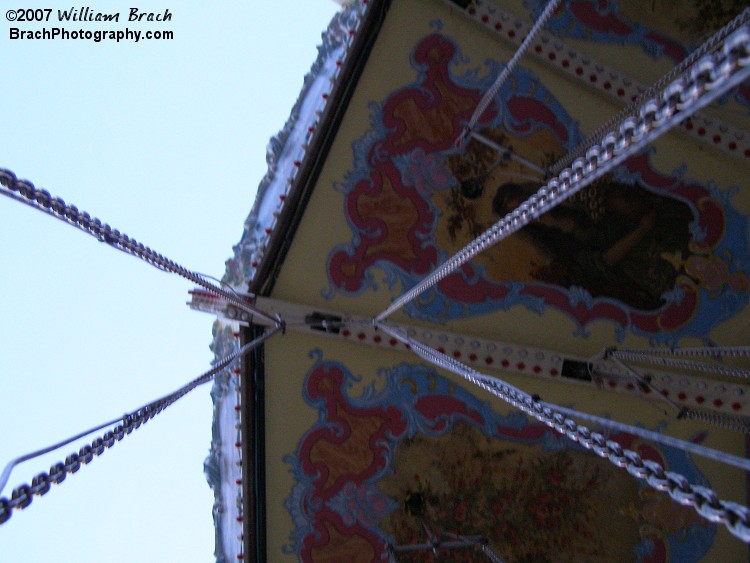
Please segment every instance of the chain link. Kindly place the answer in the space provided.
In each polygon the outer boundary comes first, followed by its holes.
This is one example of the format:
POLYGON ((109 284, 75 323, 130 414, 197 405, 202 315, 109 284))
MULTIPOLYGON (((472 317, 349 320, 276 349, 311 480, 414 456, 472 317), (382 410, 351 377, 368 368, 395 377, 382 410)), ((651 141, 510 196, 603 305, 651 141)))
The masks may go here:
POLYGON ((703 362, 658 356, 634 352, 619 351, 615 351, 611 353, 611 358, 630 361, 650 363, 663 366, 717 374, 730 377, 745 378, 750 378, 750 370, 718 364, 710 364, 703 362))
POLYGON ((694 409, 683 409, 682 416, 689 419, 697 420, 714 425, 718 427, 750 435, 750 420, 746 418, 737 417, 726 414, 693 410, 694 409))
POLYGON ((19 180, 12 171, 0 168, 0 184, 4 189, 0 193, 46 213, 72 226, 125 253, 140 259, 162 271, 176 274, 200 286, 250 314, 264 319, 276 325, 280 325, 280 320, 272 317, 231 293, 206 281, 204 277, 178 264, 116 229, 98 219, 57 197, 53 197, 47 190, 37 188, 28 180, 19 180))
POLYGON ((669 72, 639 95, 633 102, 613 116, 573 150, 549 168, 550 175, 556 175, 576 159, 581 156, 593 145, 600 142, 608 132, 618 123, 629 117, 637 115, 639 108, 647 99, 652 97, 667 84, 690 67, 703 56, 715 50, 721 46, 726 37, 743 25, 750 22, 750 8, 746 8, 741 13, 702 44, 669 72))
POLYGON ((21 484, 12 491, 11 498, 0 497, 0 525, 8 521, 14 509, 22 510, 31 504, 33 496, 42 496, 49 492, 51 484, 60 484, 70 475, 74 474, 81 468, 81 464, 87 464, 125 437, 197 387, 210 381, 233 362, 261 344, 274 334, 280 331, 281 327, 275 327, 247 344, 238 351, 219 360, 211 369, 175 391, 123 416, 121 422, 101 436, 67 456, 64 463, 60 462, 53 464, 48 472, 41 472, 32 479, 31 485, 21 484))
POLYGON ((616 442, 612 441, 565 416, 538 398, 522 391, 500 380, 477 372, 468 366, 403 334, 398 330, 382 323, 375 323, 378 328, 408 345, 417 355, 438 366, 453 372, 484 389, 587 449, 623 469, 636 478, 644 481, 657 490, 668 493, 677 503, 692 507, 707 520, 725 525, 731 533, 746 543, 750 543, 750 510, 742 505, 720 500, 712 490, 701 486, 691 485, 685 477, 680 474, 667 471, 657 462, 642 459, 636 452, 624 448, 616 442))
POLYGON ((148 405, 123 417, 122 422, 105 434, 103 438, 97 438, 87 445, 67 456, 64 463, 60 462, 53 464, 48 472, 41 472, 34 477, 30 486, 26 484, 22 484, 13 489, 10 499, 4 497, 0 498, 0 524, 4 524, 10 519, 13 509, 22 510, 29 506, 34 496, 42 496, 49 492, 51 484, 61 484, 69 474, 77 473, 82 464, 88 464, 95 456, 99 456, 108 448, 141 426, 180 397, 169 400, 162 400, 148 405))
POLYGON ((421 281, 397 298, 373 320, 379 322, 455 271, 479 253, 506 238, 611 170, 677 124, 750 76, 750 31, 745 25, 726 38, 720 51, 706 55, 658 94, 641 105, 637 116, 625 118, 617 130, 606 133, 600 143, 591 147, 583 157, 579 158, 520 205, 438 267, 421 281))
POLYGON ((552 15, 559 4, 560 0, 550 0, 545 8, 523 41, 491 87, 483 96, 462 133, 455 144, 460 147, 474 128, 479 120, 517 65, 518 62, 552 15))
POLYGON ((750 346, 722 346, 718 347, 696 347, 674 348, 625 349, 610 348, 605 351, 609 354, 639 354, 644 359, 655 356, 663 356, 667 355, 672 356, 703 357, 750 357, 750 346))
POLYGON ((482 552, 491 562, 496 563, 504 563, 504 561, 495 551, 488 543, 484 543, 479 546, 482 552))

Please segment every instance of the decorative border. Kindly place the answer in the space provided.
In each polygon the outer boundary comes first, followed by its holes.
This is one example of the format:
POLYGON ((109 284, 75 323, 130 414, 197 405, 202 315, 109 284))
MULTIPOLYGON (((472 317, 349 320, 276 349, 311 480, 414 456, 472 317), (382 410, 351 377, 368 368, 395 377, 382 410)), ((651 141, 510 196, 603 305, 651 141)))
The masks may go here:
MULTIPOLYGON (((211 391, 213 406, 212 437, 209 453, 204 462, 204 472, 209 485, 214 493, 213 517, 215 530, 215 555, 217 563, 229 563, 230 561, 243 559, 242 522, 243 516, 241 448, 240 399, 239 369, 235 367, 231 376, 225 371, 216 375, 211 391)), ((239 350, 239 327, 237 323, 218 320, 213 325, 213 341, 210 347, 217 359, 225 357, 239 350)))
POLYGON ((245 222, 243 234, 238 244, 233 247, 234 257, 227 261, 225 274, 222 280, 239 290, 245 290, 265 256, 268 240, 276 228, 278 218, 289 195, 289 191, 310 145, 318 132, 317 127, 321 117, 326 108, 330 93, 337 82, 353 41, 368 10, 368 0, 358 0, 343 8, 341 12, 335 15, 322 37, 323 41, 318 50, 318 56, 310 71, 305 77, 303 87, 286 123, 280 132, 269 141, 267 152, 268 171, 260 183, 252 210, 245 222))

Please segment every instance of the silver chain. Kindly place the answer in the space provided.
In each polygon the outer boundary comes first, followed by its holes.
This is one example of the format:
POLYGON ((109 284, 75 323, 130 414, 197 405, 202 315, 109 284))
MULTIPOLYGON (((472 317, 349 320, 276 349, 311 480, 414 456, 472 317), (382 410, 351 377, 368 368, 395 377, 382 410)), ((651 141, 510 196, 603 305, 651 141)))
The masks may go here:
POLYGON ((561 0, 550 0, 544 10, 512 57, 488 91, 483 96, 456 144, 461 146, 473 129, 502 86, 516 67, 518 62, 546 23, 552 15, 561 0))
POLYGON ((716 413, 712 412, 698 411, 691 409, 684 409, 683 416, 689 419, 698 420, 702 422, 712 424, 718 427, 750 435, 750 420, 725 414, 716 413))
POLYGON ((703 517, 712 522, 724 524, 731 533, 746 543, 750 543, 750 509, 733 502, 720 500, 714 491, 706 487, 690 484, 683 475, 665 470, 660 464, 651 460, 643 460, 636 452, 624 448, 617 442, 610 440, 565 416, 540 400, 500 380, 479 373, 462 363, 433 349, 382 323, 375 323, 378 328, 408 345, 419 356, 437 366, 453 372, 484 389, 537 420, 554 429, 564 436, 628 472, 631 476, 644 481, 657 490, 668 493, 676 502, 686 506, 691 506, 703 517))
POLYGON ((37 188, 28 180, 18 180, 12 171, 0 168, 0 193, 50 215, 72 226, 125 253, 140 259, 160 270, 176 274, 195 283, 244 311, 278 325, 280 321, 259 310, 246 301, 240 299, 235 295, 206 281, 202 276, 176 263, 116 229, 83 211, 79 211, 75 205, 68 204, 61 198, 51 196, 47 190, 37 188))
POLYGON ((420 282, 393 301, 389 307, 376 317, 374 321, 381 321, 456 270, 476 255, 512 234, 613 169, 649 143, 750 76, 750 31, 745 25, 726 39, 720 51, 706 55, 681 76, 672 82, 657 95, 641 105, 637 117, 629 117, 622 122, 617 130, 606 134, 601 142, 589 148, 584 157, 578 158, 567 168, 519 206, 442 264, 420 282))
POLYGON ((488 559, 494 563, 504 563, 504 561, 492 548, 488 543, 483 543, 480 548, 482 552, 486 555, 488 559))
POLYGON ((630 361, 651 363, 658 365, 711 373, 732 377, 743 378, 750 378, 750 370, 717 364, 711 364, 690 360, 686 360, 661 356, 652 356, 648 354, 640 353, 633 351, 615 351, 610 355, 614 358, 630 361))
POLYGON ((625 353, 632 354, 639 354, 643 357, 662 356, 668 355, 673 356, 704 357, 750 357, 750 346, 722 346, 718 347, 696 347, 674 348, 624 349, 612 348, 607 352, 621 354, 625 353))
POLYGON ((583 155, 588 148, 602 140, 606 133, 618 123, 629 117, 636 115, 640 106, 647 99, 653 96, 667 84, 691 66, 701 57, 719 48, 728 35, 735 31, 741 26, 750 22, 750 8, 746 8, 736 17, 718 31, 691 53, 669 72, 643 92, 630 104, 609 119, 605 124, 598 128, 595 132, 582 142, 576 148, 550 167, 550 175, 556 175, 578 157, 583 155))
MULTIPOLYGON (((261 344, 281 329, 276 327, 247 344, 238 351, 219 360, 211 369, 177 390, 124 415, 119 424, 76 452, 72 453, 65 458, 65 462, 59 462, 52 465, 49 472, 41 472, 33 478, 31 485, 23 484, 14 488, 10 499, 0 496, 0 525, 8 521, 14 508, 20 510, 30 506, 34 496, 42 496, 49 492, 51 485, 62 483, 68 474, 72 475, 78 471, 82 464, 87 464, 125 437, 197 387, 210 381, 219 373, 238 359, 261 344)), ((12 461, 3 473, 9 475, 9 470, 18 459, 25 461, 36 456, 31 454, 12 461)), ((49 447, 34 453, 40 455, 51 451, 49 447)), ((61 447, 72 440, 68 440, 57 445, 61 447)))
MULTIPOLYGON (((695 357, 750 357, 750 346, 735 346, 733 347, 708 347, 680 348, 629 349, 619 350, 615 348, 608 348, 604 353, 605 358, 609 357, 616 363, 627 370, 635 371, 624 363, 623 360, 639 362, 699 371, 710 372, 732 377, 750 377, 748 370, 716 364, 666 357, 670 356, 695 357)), ((678 417, 698 420, 722 428, 750 435, 750 419, 712 412, 699 411, 685 407, 680 407, 672 401, 667 401, 679 409, 678 417)), ((666 400, 662 394, 656 393, 657 397, 666 400)))

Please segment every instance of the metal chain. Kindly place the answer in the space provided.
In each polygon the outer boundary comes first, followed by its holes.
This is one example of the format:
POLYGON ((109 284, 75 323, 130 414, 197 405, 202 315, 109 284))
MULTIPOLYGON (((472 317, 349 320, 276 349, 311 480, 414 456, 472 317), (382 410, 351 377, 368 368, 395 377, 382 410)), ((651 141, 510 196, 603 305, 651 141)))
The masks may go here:
POLYGON ((208 282, 201 276, 176 263, 116 229, 83 211, 79 211, 75 205, 68 204, 61 198, 51 196, 47 190, 37 188, 28 180, 18 180, 14 173, 9 170, 0 168, 0 193, 50 215, 76 228, 121 251, 138 258, 163 271, 176 274, 195 283, 248 313, 262 318, 278 326, 281 321, 270 316, 229 292, 208 282))
POLYGON ((389 307, 376 317, 374 321, 381 321, 456 270, 479 253, 509 236, 608 172, 674 126, 750 76, 750 32, 746 25, 727 38, 721 51, 704 56, 687 73, 668 85, 659 95, 646 101, 640 108, 638 117, 626 119, 617 130, 607 134, 601 142, 588 150, 585 157, 576 159, 570 167, 564 170, 523 203, 438 267, 420 282, 393 301, 389 307))
POLYGON ((669 72, 636 97, 633 102, 614 115, 574 149, 549 168, 549 175, 556 175, 577 158, 583 155, 588 148, 601 141, 605 134, 621 121, 638 113, 638 109, 644 101, 653 96, 667 84, 695 63, 700 58, 710 52, 715 51, 730 34, 746 23, 750 22, 750 8, 746 8, 736 17, 718 31, 691 53, 669 72))
POLYGON ((504 560, 500 557, 488 543, 483 543, 480 547, 481 551, 486 555, 488 559, 494 563, 504 563, 504 560))
MULTIPOLYGON (((722 375, 736 377, 750 377, 750 372, 744 369, 695 361, 664 357, 669 355, 693 357, 707 356, 720 357, 745 357, 750 356, 750 346, 736 346, 734 347, 711 347, 677 348, 673 349, 659 348, 641 350, 635 349, 618 350, 617 348, 609 348, 603 353, 603 358, 610 358, 627 370, 634 371, 629 367, 621 361, 627 360, 692 370, 717 373, 722 375)), ((750 435, 750 420, 725 414, 712 413, 680 407, 678 417, 699 420, 716 426, 750 435)))
POLYGON ((632 354, 639 354, 643 357, 660 356, 668 355, 672 356, 707 357, 750 357, 750 346, 721 346, 719 347, 696 347, 674 348, 627 349, 610 348, 604 352, 611 354, 621 354, 625 353, 632 354))
MULTIPOLYGON (((666 445, 680 450, 735 467, 744 471, 750 471, 750 459, 737 456, 696 443, 675 438, 637 426, 626 424, 573 409, 547 403, 542 404, 570 417, 591 422, 601 427, 628 433, 650 441, 666 445)), ((688 410, 684 409, 679 418, 692 418, 708 422, 705 418, 697 416, 693 417, 688 415, 688 410)))
POLYGON ((683 414, 685 418, 696 420, 712 424, 718 427, 750 435, 750 420, 725 414, 701 411, 697 411, 692 409, 684 409, 683 414))
POLYGON ((750 370, 717 364, 710 364, 703 362, 658 356, 652 356, 645 354, 635 352, 619 351, 615 351, 610 355, 614 359, 618 359, 630 361, 643 362, 669 367, 673 367, 718 374, 730 377, 746 378, 750 378, 750 370))
MULTIPOLYGON (((0 496, 0 525, 8 521, 14 509, 22 510, 31 504, 34 495, 42 496, 49 492, 51 484, 61 484, 68 474, 75 474, 83 464, 88 464, 96 456, 100 456, 109 448, 197 387, 208 382, 233 362, 258 346, 282 329, 275 327, 247 344, 238 351, 219 360, 211 369, 177 390, 163 397, 149 403, 123 416, 120 424, 93 440, 90 445, 86 445, 66 457, 64 462, 59 462, 52 465, 49 472, 41 472, 33 478, 31 485, 23 484, 14 488, 10 499, 0 496)), ((25 459, 30 459, 30 456, 21 456, 25 459)), ((46 453, 50 449, 46 449, 41 452, 46 453)))
POLYGON ((683 475, 665 470, 659 463, 649 460, 644 460, 634 451, 622 448, 617 442, 610 440, 565 416, 540 400, 498 379, 483 375, 462 363, 433 349, 382 323, 376 323, 377 327, 406 344, 419 356, 437 366, 448 370, 475 384, 550 427, 569 439, 630 473, 635 478, 646 481, 649 485, 659 491, 668 493, 674 501, 686 506, 691 506, 703 517, 712 522, 724 524, 731 533, 746 543, 750 543, 750 509, 739 504, 719 499, 714 491, 706 487, 690 484, 683 475))
POLYGON ((635 379, 641 391, 648 390, 652 391, 657 399, 669 405, 678 413, 680 413, 682 409, 679 405, 661 393, 652 384, 649 378, 645 377, 637 371, 623 362, 617 356, 612 356, 612 360, 631 377, 635 379))
POLYGON ((474 128, 482 115, 495 97, 502 86, 516 67, 518 62, 546 23, 552 15, 561 0, 550 0, 542 13, 534 24, 524 40, 488 91, 483 96, 474 112, 464 130, 457 140, 456 145, 460 147, 474 128))

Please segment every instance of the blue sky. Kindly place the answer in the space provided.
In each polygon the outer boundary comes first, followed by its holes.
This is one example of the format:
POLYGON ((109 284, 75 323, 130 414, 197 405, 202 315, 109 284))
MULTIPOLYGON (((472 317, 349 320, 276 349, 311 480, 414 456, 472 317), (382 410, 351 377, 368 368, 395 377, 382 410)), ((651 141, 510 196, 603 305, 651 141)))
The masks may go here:
MULTIPOLYGON (((286 3, 220 0, 211 4, 185 1, 171 5, 147 0, 126 4, 118 0, 85 4, 95 11, 122 13, 120 24, 78 23, 77 30, 124 29, 130 8, 136 4, 141 11, 173 12, 171 23, 140 25, 139 30, 174 30, 174 40, 111 44, 86 41, 9 41, 9 28, 33 29, 5 21, 7 9, 42 5, 1 0, 0 21, 0 68, 3 76, 0 109, 0 167, 8 168, 193 270, 220 277, 254 199, 255 190, 266 169, 266 143, 283 126, 316 53, 321 33, 339 6, 328 0, 286 3)), ((159 271, 43 214, 0 197, 0 397, 0 464, 135 408, 178 387, 209 368, 212 317, 187 309, 189 282, 159 271)), ((0 528, 0 560, 12 562, 212 561, 213 555, 212 495, 201 470, 210 442, 211 404, 208 385, 186 397, 41 498, 0 528)), ((2 496, 83 445, 86 440, 17 467, 2 496)), ((53 12, 71 7, 52 1, 53 12)))

